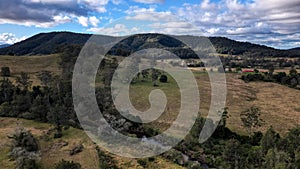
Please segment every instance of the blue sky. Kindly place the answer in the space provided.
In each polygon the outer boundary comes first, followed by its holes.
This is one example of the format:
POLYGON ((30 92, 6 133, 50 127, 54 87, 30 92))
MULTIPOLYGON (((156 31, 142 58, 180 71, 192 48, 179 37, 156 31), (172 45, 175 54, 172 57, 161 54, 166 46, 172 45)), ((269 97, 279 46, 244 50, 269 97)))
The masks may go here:
POLYGON ((171 34, 185 34, 211 36, 222 36, 241 41, 246 41, 270 46, 283 49, 291 48, 300 46, 300 0, 286 0, 288 1, 277 0, 196 0, 185 1, 181 0, 131 0, 127 1, 123 0, 0 0, 0 44, 8 43, 11 44, 19 41, 41 32, 62 31, 69 31, 96 34, 121 35, 139 33, 153 32, 171 34))

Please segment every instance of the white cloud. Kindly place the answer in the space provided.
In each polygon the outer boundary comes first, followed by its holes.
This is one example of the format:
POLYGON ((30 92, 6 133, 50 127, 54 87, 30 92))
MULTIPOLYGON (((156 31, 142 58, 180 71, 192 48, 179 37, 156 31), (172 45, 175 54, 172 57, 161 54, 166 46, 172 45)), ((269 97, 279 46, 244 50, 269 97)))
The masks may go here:
POLYGON ((131 28, 127 28, 124 24, 115 24, 114 26, 105 28, 91 28, 87 30, 89 31, 101 34, 115 36, 119 36, 131 34, 137 33, 139 30, 139 28, 135 27, 131 28))
POLYGON ((100 22, 99 18, 98 20, 97 17, 93 16, 89 18, 89 22, 90 22, 92 26, 97 27, 100 22))
POLYGON ((233 39, 245 41, 246 40, 255 43, 259 43, 264 42, 262 44, 280 47, 286 47, 285 43, 295 44, 294 39, 282 38, 292 35, 300 33, 300 1, 298 0, 283 1, 279 0, 268 0, 260 1, 262 0, 244 1, 244 2, 237 0, 225 0, 217 2, 208 0, 204 0, 198 4, 185 4, 181 7, 177 8, 175 12, 178 16, 187 19, 199 27, 206 31, 207 35, 214 36, 225 36, 233 39), (267 39, 267 41, 263 41, 263 39, 267 39))
POLYGON ((81 16, 79 17, 78 18, 78 23, 83 26, 85 27, 89 27, 88 26, 89 19, 87 17, 81 16))
POLYGON ((130 6, 128 10, 125 11, 125 13, 130 14, 144 13, 147 12, 155 12, 155 8, 153 6, 148 8, 141 8, 137 6, 130 6))
POLYGON ((126 19, 131 20, 148 21, 174 21, 175 15, 174 16, 171 12, 167 11, 168 12, 137 12, 133 14, 135 15, 127 16, 126 19))
POLYGON ((133 0, 136 2, 147 4, 151 4, 160 3, 164 3, 164 0, 133 0))
POLYGON ((9 33, 4 33, 0 34, 0 44, 13 44, 21 41, 26 39, 26 37, 24 36, 20 38, 17 38, 15 34, 9 33))

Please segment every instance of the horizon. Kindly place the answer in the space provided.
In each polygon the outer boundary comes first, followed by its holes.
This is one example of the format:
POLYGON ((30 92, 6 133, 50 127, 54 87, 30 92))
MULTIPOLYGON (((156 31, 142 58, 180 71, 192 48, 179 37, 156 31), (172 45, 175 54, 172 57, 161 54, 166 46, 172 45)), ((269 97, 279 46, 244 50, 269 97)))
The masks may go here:
POLYGON ((183 1, 147 0, 133 0, 129 1, 119 0, 57 0, 53 1, 49 0, 13 0, 8 2, 0 2, 1 13, 0 18, 0 44, 13 44, 21 41, 40 33, 59 32, 69 32, 89 34, 99 34, 114 36, 118 36, 142 33, 157 33, 177 35, 191 35, 211 37, 224 37, 241 42, 248 42, 278 49, 288 49, 300 47, 300 14, 299 10, 300 4, 297 0, 292 0, 288 2, 265 0, 267 1, 247 0, 204 0, 200 1, 192 0, 187 3, 183 1))
MULTIPOLYGON (((298 48, 300 48, 300 46, 291 48, 283 49, 278 48, 262 44, 259 44, 246 41, 242 41, 236 40, 223 36, 211 36, 195 35, 183 34, 181 35, 174 35, 177 36, 190 36, 201 37, 216 38, 226 38, 230 40, 236 41, 237 42, 246 43, 250 43, 255 45, 259 45, 272 48, 278 50, 290 50, 298 48)), ((3 45, 9 45, 4 47, 8 47, 27 40, 27 39, 31 38, 40 34, 60 33, 67 33, 80 34, 91 35, 91 36, 95 35, 95 34, 87 33, 76 32, 68 31, 52 31, 48 32, 42 32, 35 34, 34 35, 22 40, 17 42, 13 44, 0 44, 0 46, 3 45)), ((122 35, 110 35, 100 34, 96 34, 96 35, 104 36, 119 37, 122 35)), ((160 33, 137 33, 132 35, 143 34, 162 34, 160 33)), ((133 36, 131 35, 123 35, 126 36, 133 36)))

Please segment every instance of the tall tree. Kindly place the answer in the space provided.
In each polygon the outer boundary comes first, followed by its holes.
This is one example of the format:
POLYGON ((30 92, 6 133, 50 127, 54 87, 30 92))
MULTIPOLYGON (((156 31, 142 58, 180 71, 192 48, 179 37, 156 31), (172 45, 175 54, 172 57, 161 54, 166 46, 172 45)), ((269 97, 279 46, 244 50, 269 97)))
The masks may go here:
POLYGON ((22 72, 21 72, 20 76, 17 77, 16 80, 17 83, 19 87, 20 87, 24 90, 27 90, 31 87, 32 81, 30 81, 30 77, 28 73, 22 72))
POLYGON ((241 160, 240 149, 240 145, 241 145, 239 141, 234 139, 231 139, 226 143, 224 152, 223 153, 224 158, 228 163, 231 167, 232 168, 238 169, 240 165, 241 160))
POLYGON ((42 83, 42 85, 47 86, 49 86, 52 80, 52 75, 50 71, 41 71, 38 76, 40 80, 42 83))
POLYGON ((272 126, 267 130, 267 131, 262 138, 261 143, 263 153, 265 154, 269 151, 268 150, 273 148, 274 149, 276 148, 278 143, 280 139, 280 138, 279 134, 275 132, 272 126))

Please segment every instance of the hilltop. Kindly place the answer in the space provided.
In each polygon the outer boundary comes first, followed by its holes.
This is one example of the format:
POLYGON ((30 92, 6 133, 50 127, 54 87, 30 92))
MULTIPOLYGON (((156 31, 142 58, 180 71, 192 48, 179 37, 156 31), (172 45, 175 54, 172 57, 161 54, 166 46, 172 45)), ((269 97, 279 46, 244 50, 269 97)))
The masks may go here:
MULTIPOLYGON (((49 33, 41 33, 33 36, 25 40, 10 46, 4 48, 0 48, 0 55, 14 55, 18 56, 25 55, 47 55, 52 54, 59 53, 61 48, 65 46, 72 45, 76 45, 83 46, 88 40, 92 35, 90 34, 84 34, 69 32, 53 32, 49 33)), ((209 37, 209 39, 215 48, 217 53, 225 54, 240 55, 246 55, 252 57, 300 57, 299 49, 284 50, 276 49, 266 46, 251 43, 247 42, 240 42, 223 37, 209 37)), ((123 43, 122 49, 126 49, 130 51, 134 51, 144 46, 157 47, 152 45, 147 39, 155 37, 159 43, 160 43, 164 46, 171 47, 181 47, 176 41, 166 38, 166 36, 159 34, 144 34, 140 35, 136 35, 131 37, 123 43), (147 43, 140 43, 145 42, 147 43)), ((110 39, 116 38, 111 36, 98 35, 96 36, 104 37, 110 39)), ((195 37, 194 35, 193 38, 198 38, 200 39, 204 37, 195 37)), ((187 37, 191 37, 193 36, 185 36, 187 37)))

